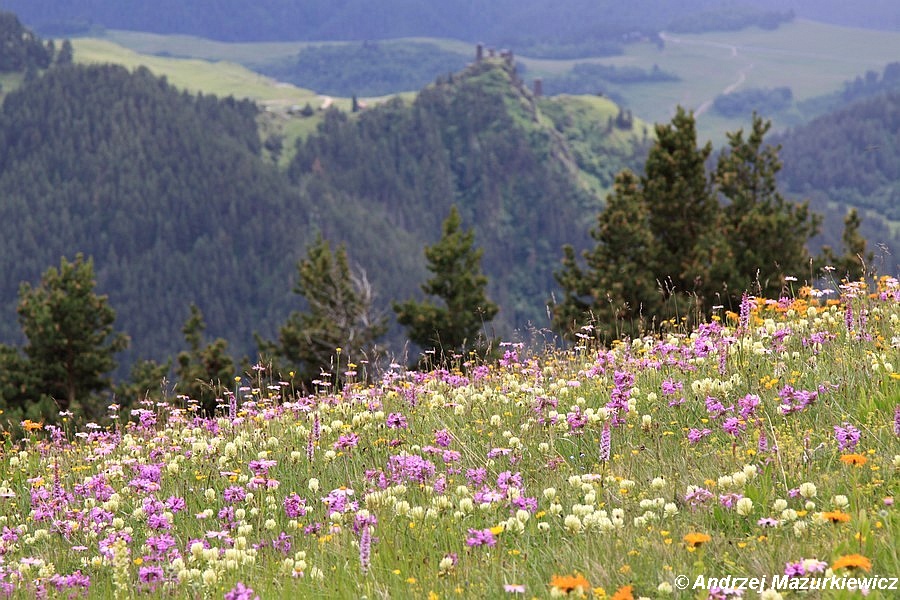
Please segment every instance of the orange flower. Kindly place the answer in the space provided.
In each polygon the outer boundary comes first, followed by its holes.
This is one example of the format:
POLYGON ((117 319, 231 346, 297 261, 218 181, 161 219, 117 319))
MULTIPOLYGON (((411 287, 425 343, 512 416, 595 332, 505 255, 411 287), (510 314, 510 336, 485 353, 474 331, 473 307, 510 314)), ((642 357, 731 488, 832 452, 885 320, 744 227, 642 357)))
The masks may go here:
POLYGON ((711 540, 711 536, 707 534, 703 533, 692 533, 685 534, 683 540, 690 548, 694 548, 699 546, 711 540))
POLYGON ((858 554, 844 555, 835 561, 832 566, 832 570, 836 571, 841 568, 854 569, 861 569, 867 572, 871 571, 872 564, 870 560, 866 557, 858 554))
POLYGON ((610 600, 634 600, 633 591, 633 585, 625 585, 617 590, 613 595, 610 600))
POLYGON ((31 432, 37 430, 43 429, 43 424, 40 422, 34 422, 30 419, 26 419, 19 424, 28 432, 31 432))
POLYGON ((554 575, 551 580, 550 585, 554 588, 567 594, 575 591, 581 594, 588 592, 591 588, 591 584, 584 576, 579 573, 572 575, 554 575))
POLYGON ((849 522, 851 519, 850 515, 839 510, 826 512, 821 513, 822 519, 830 521, 833 523, 842 523, 849 522))
POLYGON ((849 465, 860 466, 865 465, 868 459, 864 455, 858 454, 845 454, 840 457, 841 462, 849 465))

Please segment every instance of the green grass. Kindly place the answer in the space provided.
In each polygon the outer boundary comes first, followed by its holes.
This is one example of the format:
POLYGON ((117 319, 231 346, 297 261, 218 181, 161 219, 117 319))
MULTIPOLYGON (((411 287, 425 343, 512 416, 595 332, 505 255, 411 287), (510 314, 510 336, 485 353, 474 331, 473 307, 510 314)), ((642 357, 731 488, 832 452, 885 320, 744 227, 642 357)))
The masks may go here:
MULTIPOLYGON (((291 379, 257 368, 237 379, 233 404, 227 398, 214 419, 197 414, 196 403, 181 397, 142 400, 133 414, 116 406, 96 425, 67 417, 56 435, 44 425, 24 421, 25 441, 6 440, 0 460, 4 560, 0 572, 19 597, 32 597, 43 584, 55 599, 82 591, 63 577, 77 571, 91 582, 86 598, 220 598, 240 582, 264 598, 517 598, 504 585, 523 586, 527 598, 559 597, 568 583, 584 583, 583 597, 708 598, 707 589, 674 590, 687 579, 780 576, 789 562, 812 561, 825 573, 895 577, 900 570, 900 518, 893 500, 900 491, 900 347, 900 283, 883 279, 884 298, 849 286, 843 303, 813 298, 808 289, 780 303, 749 302, 745 324, 728 314, 696 331, 671 330, 604 348, 585 340, 572 350, 533 351, 509 345, 503 364, 466 362, 447 369, 409 373, 395 366, 366 385, 346 373, 346 355, 335 354, 342 365, 314 393, 300 393, 291 379), (870 572, 839 567, 849 556, 858 564, 872 563, 870 572), (366 529, 372 543, 369 554, 359 552, 366 529), (868 319, 846 321, 847 307, 868 319)), ((890 591, 871 590, 871 600, 893 597, 890 591)), ((839 599, 858 597, 847 592, 820 596, 839 599)))
MULTIPOLYGON (((844 82, 871 70, 881 72, 886 64, 900 57, 900 33, 847 28, 800 20, 770 32, 754 28, 739 32, 692 34, 672 34, 680 43, 669 41, 662 52, 653 44, 628 45, 624 56, 595 60, 600 63, 619 66, 633 66, 649 69, 655 65, 680 77, 682 81, 650 83, 614 87, 636 114, 651 122, 664 122, 670 119, 677 104, 696 110, 739 80, 741 71, 746 77, 738 89, 789 86, 797 101, 839 90, 844 82)), ((698 118, 698 132, 702 138, 710 138, 716 143, 724 142, 724 133, 746 124, 750 120, 725 119, 707 111, 698 118)), ((535 76, 563 72, 578 61, 535 61, 523 56, 518 58, 535 76)), ((775 119, 776 128, 794 124, 791 114, 781 120, 775 119)))
POLYGON ((253 99, 265 105, 286 106, 311 102, 315 108, 322 102, 313 91, 274 81, 235 63, 222 61, 212 62, 206 60, 163 57, 142 54, 106 40, 88 39, 75 39, 73 43, 77 63, 114 63, 133 69, 139 66, 145 66, 157 75, 166 77, 171 84, 178 88, 193 92, 253 99))
MULTIPOLYGON (((900 57, 900 33, 865 30, 798 20, 772 31, 753 28, 738 32, 672 35, 681 43, 670 41, 662 52, 653 44, 628 45, 624 56, 571 60, 546 60, 517 55, 517 61, 527 67, 527 78, 563 73, 577 62, 589 61, 618 66, 633 66, 649 69, 655 64, 665 71, 677 74, 682 81, 615 86, 614 91, 620 94, 639 117, 651 123, 669 121, 677 103, 693 109, 700 108, 738 80, 742 71, 746 77, 740 88, 790 86, 797 101, 838 90, 844 82, 870 70, 881 71, 886 64, 900 57), (738 48, 734 55, 731 46, 738 48)), ((224 60, 251 66, 291 57, 313 42, 223 43, 189 36, 167 36, 135 32, 109 31, 105 38, 144 54, 167 54, 218 61, 224 60)), ((724 141, 724 133, 747 124, 750 119, 725 119, 705 110, 698 120, 698 132, 718 144, 724 141)), ((409 41, 429 41, 451 51, 474 54, 474 44, 452 40, 410 37, 409 41)), ((800 115, 788 112, 775 118, 776 129, 799 122, 800 115)))

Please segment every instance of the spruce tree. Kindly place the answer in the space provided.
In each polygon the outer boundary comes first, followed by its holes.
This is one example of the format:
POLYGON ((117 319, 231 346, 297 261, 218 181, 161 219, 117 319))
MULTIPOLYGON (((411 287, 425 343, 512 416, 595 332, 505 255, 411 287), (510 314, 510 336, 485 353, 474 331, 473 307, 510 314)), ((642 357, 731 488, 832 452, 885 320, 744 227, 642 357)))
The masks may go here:
POLYGON ((820 219, 809 211, 808 204, 788 202, 778 191, 776 177, 782 165, 778 155, 780 148, 763 144, 763 138, 772 125, 754 113, 751 130, 745 140, 743 129, 728 134, 729 148, 719 156, 714 177, 719 192, 726 201, 723 211, 724 215, 724 232, 732 251, 734 271, 727 280, 732 300, 738 299, 744 290, 751 289, 762 296, 778 297, 787 275, 796 276, 808 271, 810 255, 806 245, 809 238, 817 233, 820 219))
POLYGON ((177 355, 175 372, 178 380, 175 390, 178 395, 185 395, 198 402, 209 415, 213 412, 218 400, 223 400, 225 392, 231 389, 235 375, 235 364, 228 352, 228 342, 220 337, 203 347, 203 333, 206 327, 202 312, 197 306, 192 304, 190 308, 190 315, 181 330, 189 349, 177 355))
POLYGON ((446 355, 477 346, 479 333, 485 325, 495 317, 500 308, 487 298, 486 291, 488 280, 481 270, 482 249, 474 247, 474 232, 462 230, 459 212, 454 204, 442 227, 442 237, 438 242, 425 248, 427 268, 434 275, 420 287, 426 295, 440 299, 438 304, 428 298, 422 301, 411 300, 393 305, 399 323, 407 328, 408 336, 411 341, 424 349, 438 348, 446 355))
POLYGON ((719 280, 726 271, 730 260, 729 251, 721 235, 720 208, 706 172, 705 163, 713 149, 710 143, 698 148, 694 115, 679 107, 670 124, 656 126, 656 141, 649 151, 641 186, 649 214, 649 228, 660 246, 656 265, 657 273, 668 295, 695 294, 698 298, 711 297, 720 289, 719 280))
POLYGON ((292 291, 306 299, 306 311, 294 311, 280 330, 278 342, 275 347, 276 352, 291 364, 296 365, 302 378, 310 380, 316 377, 322 369, 335 369, 335 377, 341 374, 336 370, 352 362, 377 353, 375 343, 387 330, 387 318, 375 316, 373 309, 374 293, 364 272, 352 273, 346 248, 342 243, 335 252, 320 234, 307 249, 307 256, 298 263, 299 280, 292 291), (335 359, 340 360, 342 365, 334 364, 335 359))
POLYGON ((823 247, 821 254, 814 263, 819 269, 828 268, 840 279, 855 281, 868 275, 873 275, 873 267, 874 255, 867 247, 867 241, 860 233, 861 220, 856 209, 851 209, 844 218, 844 228, 842 236, 843 254, 837 255, 830 246, 823 247))
POLYGON ((555 325, 567 336, 577 332, 589 313, 594 326, 603 337, 610 339, 623 334, 635 335, 643 331, 647 320, 659 314, 662 298, 656 279, 656 262, 659 256, 658 244, 649 227, 649 212, 641 191, 639 178, 628 169, 617 174, 613 192, 607 198, 606 208, 598 215, 597 225, 590 233, 596 244, 593 249, 584 251, 585 269, 579 266, 572 246, 564 247, 563 269, 555 275, 564 292, 563 301, 553 307, 555 325))
POLYGON ((73 263, 62 257, 59 269, 51 268, 45 272, 39 286, 33 287, 27 282, 20 287, 18 313, 22 330, 28 340, 24 348, 26 376, 23 380, 29 398, 36 401, 45 396, 52 399, 61 411, 66 411, 80 403, 82 408, 90 408, 98 393, 109 388, 110 380, 107 374, 116 368, 115 354, 128 346, 128 336, 114 331, 115 311, 109 306, 107 297, 95 294, 93 261, 78 254, 73 263))

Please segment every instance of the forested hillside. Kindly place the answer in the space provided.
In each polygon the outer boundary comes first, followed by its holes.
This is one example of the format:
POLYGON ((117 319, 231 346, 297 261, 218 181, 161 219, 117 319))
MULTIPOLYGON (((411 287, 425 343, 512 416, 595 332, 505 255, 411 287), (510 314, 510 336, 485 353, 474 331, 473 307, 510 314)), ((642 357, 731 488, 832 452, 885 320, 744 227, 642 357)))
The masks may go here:
POLYGON ((216 335, 234 331, 236 340, 271 321, 273 300, 283 285, 286 296, 290 266, 283 258, 297 247, 297 231, 306 228, 308 208, 278 173, 266 167, 258 156, 260 146, 255 121, 257 109, 252 103, 181 94, 142 68, 132 74, 120 67, 66 67, 56 67, 6 98, 0 116, 0 294, 3 308, 2 339, 12 339, 17 329, 13 309, 19 281, 35 281, 48 266, 79 251, 95 258, 99 284, 119 314, 119 326, 132 336, 135 353, 175 352, 189 303, 197 302, 203 309, 216 335))
POLYGON ((80 251, 94 259, 99 287, 118 314, 117 327, 132 336, 132 346, 122 363, 141 357, 164 358, 183 348, 181 329, 194 302, 203 310, 210 337, 225 337, 237 355, 255 355, 254 331, 268 338, 299 301, 290 293, 296 264, 317 231, 336 242, 347 241, 351 261, 365 269, 384 313, 392 300, 414 296, 425 274, 422 247, 435 241, 451 204, 458 203, 465 227, 474 227, 477 243, 485 248, 484 266, 493 299, 503 307, 493 326, 505 336, 530 322, 546 325, 545 301, 553 289, 552 275, 562 243, 586 244, 586 232, 617 169, 638 166, 648 142, 646 128, 604 99, 535 99, 516 77, 513 68, 500 58, 483 62, 426 88, 412 104, 395 100, 355 114, 329 110, 319 131, 301 144, 287 174, 266 165, 260 154, 256 107, 249 102, 180 93, 142 68, 133 73, 117 67, 56 66, 7 97, 0 116, 0 254, 3 341, 18 340, 14 309, 19 281, 35 282, 47 267, 80 251))
MULTIPOLYGON (((892 92, 854 103, 838 111, 824 115, 773 140, 783 145, 781 156, 785 166, 781 176, 782 183, 789 191, 811 197, 816 208, 831 215, 842 215, 850 205, 867 210, 862 231, 870 240, 887 243, 893 254, 885 265, 888 272, 894 272, 899 264, 900 238, 881 223, 879 215, 897 223, 900 219, 900 110, 900 93, 892 92)), ((833 232, 827 243, 835 243, 836 237, 833 232)))
POLYGON ((413 2, 406 0, 260 0, 250 3, 240 0, 161 0, 150 3, 137 0, 99 0, 75 3, 60 0, 7 0, 1 5, 20 14, 27 23, 50 35, 74 35, 99 27, 167 33, 180 33, 227 41, 294 40, 373 40, 421 36, 449 38, 509 47, 528 55, 570 57, 619 53, 624 42, 655 34, 675 22, 701 12, 705 29, 734 29, 780 19, 786 9, 754 9, 755 0, 743 0, 740 5, 746 7, 737 21, 731 6, 721 0, 688 0, 676 3, 658 0, 635 0, 626 4, 615 0, 568 0, 563 6, 552 0, 496 0, 484 3, 456 0, 413 2))
MULTIPOLYGON (((601 205, 601 189, 611 183, 611 174, 623 166, 635 166, 645 134, 635 123, 615 124, 611 113, 603 120, 600 110, 587 110, 589 117, 577 115, 578 104, 564 98, 540 104, 521 86, 512 67, 500 58, 472 65, 464 73, 444 79, 422 91, 409 107, 396 99, 363 114, 357 120, 332 112, 316 134, 300 144, 289 172, 294 182, 307 186, 324 186, 364 200, 366 207, 382 207, 399 229, 423 231, 426 240, 437 236, 440 222, 456 202, 465 221, 474 225, 478 243, 485 248, 484 267, 490 277, 492 298, 502 306, 502 323, 518 328, 547 321, 541 299, 552 291, 557 249, 568 240, 580 247, 587 242, 586 225, 601 205), (582 146, 567 138, 567 127, 579 130, 582 146)), ((609 112, 615 110, 609 101, 601 101, 609 112)))

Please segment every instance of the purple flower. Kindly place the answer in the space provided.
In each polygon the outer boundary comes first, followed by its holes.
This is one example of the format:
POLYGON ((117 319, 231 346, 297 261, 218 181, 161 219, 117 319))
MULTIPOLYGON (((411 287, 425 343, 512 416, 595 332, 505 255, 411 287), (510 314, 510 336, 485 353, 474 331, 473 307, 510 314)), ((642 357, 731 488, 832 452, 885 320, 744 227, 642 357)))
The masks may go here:
POLYGON ((608 462, 610 458, 611 446, 611 437, 610 426, 608 422, 606 422, 602 431, 600 441, 600 455, 599 457, 601 462, 608 462))
POLYGON ((359 442, 359 436, 356 434, 351 432, 351 433, 344 435, 339 436, 338 440, 332 445, 335 450, 349 449, 357 446, 359 442))
POLYGON ((740 434, 745 430, 746 424, 736 417, 730 417, 725 420, 722 426, 723 430, 728 433, 736 437, 740 436, 740 434))
POLYGON ((714 498, 714 495, 708 490, 704 488, 693 488, 684 497, 685 501, 693 507, 701 506, 706 504, 714 498))
POLYGON ((466 544, 470 547, 483 546, 481 545, 494 546, 496 543, 496 538, 489 528, 479 530, 470 528, 468 531, 469 537, 466 538, 466 544))
POLYGON ((860 431, 850 424, 845 422, 842 426, 834 426, 835 438, 838 444, 839 450, 844 451, 851 451, 855 449, 860 439, 860 431))
POLYGON ((157 566, 143 566, 138 570, 139 581, 144 584, 154 587, 164 579, 164 573, 161 567, 157 566))
POLYGON ((253 589, 246 586, 241 582, 238 582, 230 591, 225 594, 224 600, 259 600, 259 596, 254 594, 253 589))
POLYGON ((452 438, 450 433, 445 429, 435 431, 435 444, 442 447, 446 448, 451 444, 452 438))
POLYGON ((403 414, 399 413, 392 413, 388 415, 386 420, 386 424, 389 429, 405 429, 409 426, 406 418, 403 414))
POLYGON ((704 429, 691 428, 688 433, 687 436, 688 441, 692 444, 696 444, 702 439, 710 434, 712 430, 704 428, 704 429))
POLYGON ((369 567, 371 554, 371 534, 368 522, 362 526, 362 530, 360 535, 359 550, 359 558, 362 572, 366 573, 369 567))
POLYGON ((306 500, 295 493, 292 493, 283 500, 283 507, 287 516, 290 518, 297 518, 306 515, 307 511, 306 504, 306 500))
POLYGON ((167 499, 165 503, 167 507, 171 512, 176 513, 181 511, 186 508, 186 501, 180 497, 172 496, 167 499))
POLYGON ((235 503, 240 502, 244 500, 246 496, 246 491, 243 487, 237 486, 230 486, 224 490, 223 495, 224 500, 229 503, 235 503))

